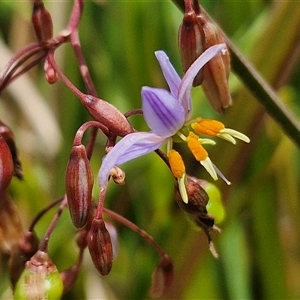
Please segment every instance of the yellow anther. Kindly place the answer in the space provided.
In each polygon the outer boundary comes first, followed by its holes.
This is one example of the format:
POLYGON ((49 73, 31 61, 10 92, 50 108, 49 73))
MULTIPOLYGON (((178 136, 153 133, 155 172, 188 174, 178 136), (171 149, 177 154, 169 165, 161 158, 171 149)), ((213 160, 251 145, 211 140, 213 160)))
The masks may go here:
POLYGON ((176 150, 172 149, 168 152, 169 162, 173 175, 177 178, 182 178, 182 177, 185 173, 185 166, 181 156, 176 150))
POLYGON ((205 160, 208 156, 208 154, 207 152, 201 144, 197 135, 196 135, 192 132, 190 132, 187 138, 187 143, 188 147, 194 156, 197 161, 201 161, 205 160))
POLYGON ((208 119, 202 119, 197 122, 190 125, 196 132, 207 135, 212 136, 216 136, 220 131, 221 130, 225 128, 224 124, 216 120, 208 119))

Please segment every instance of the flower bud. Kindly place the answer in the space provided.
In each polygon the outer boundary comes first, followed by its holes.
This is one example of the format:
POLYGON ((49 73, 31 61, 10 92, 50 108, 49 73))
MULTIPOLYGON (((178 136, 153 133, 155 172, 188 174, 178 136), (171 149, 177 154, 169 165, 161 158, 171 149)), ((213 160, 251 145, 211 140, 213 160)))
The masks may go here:
POLYGON ((101 275, 105 276, 109 274, 112 267, 113 257, 113 250, 110 235, 104 223, 103 219, 98 219, 94 218, 88 236, 88 248, 94 265, 101 275))
POLYGON ((46 81, 50 84, 54 84, 57 80, 58 76, 57 77, 57 73, 49 62, 48 58, 46 57, 44 64, 44 68, 45 76, 46 81))
POLYGON ((150 293, 149 292, 150 297, 154 298, 158 298, 164 295, 170 287, 173 281, 174 275, 174 270, 173 263, 169 256, 165 255, 160 258, 160 259, 159 263, 154 271, 152 275, 152 279, 150 293))
MULTIPOLYGON (((179 28, 179 33, 178 37, 179 45, 179 49, 184 73, 186 72, 193 62, 203 53, 205 49, 203 44, 204 34, 201 24, 199 24, 197 16, 194 10, 186 11, 184 15, 183 20, 179 28)), ((193 81, 193 86, 197 86, 201 84, 203 80, 203 74, 201 69, 193 81)))
POLYGON ((7 190, 10 184, 13 174, 14 168, 13 159, 11 153, 11 152, 3 136, 0 133, 0 204, 1 204, 3 197, 7 190))
POLYGON ((11 130, 7 125, 0 121, 0 133, 5 140, 10 150, 12 156, 14 168, 14 174, 12 174, 18 178, 18 179, 22 180, 23 178, 23 172, 21 162, 18 156, 18 153, 16 145, 14 140, 14 136, 12 131, 11 130))
POLYGON ((93 118, 101 123, 105 126, 112 132, 120 136, 125 136, 125 135, 133 132, 133 129, 131 125, 125 117, 116 107, 109 103, 105 101, 95 97, 91 95, 86 95, 81 99, 83 104, 93 118))
POLYGON ((46 10, 42 1, 34 1, 33 5, 32 20, 32 21, 34 28, 38 41, 47 41, 47 40, 52 38, 53 34, 53 26, 51 16, 47 10, 46 10))
MULTIPOLYGON (((221 112, 223 108, 226 108, 232 104, 232 101, 228 83, 228 79, 230 71, 230 57, 228 49, 217 55, 206 64, 203 68, 203 77, 202 88, 212 106, 216 111, 221 112)), ((224 39, 218 27, 201 16, 199 16, 199 23, 201 23, 204 33, 205 40, 204 43, 204 48, 207 49, 212 46, 217 44, 224 43, 224 39)))
POLYGON ((22 299, 26 300, 37 299, 60 299, 62 295, 63 287, 63 283, 61 279, 60 275, 56 267, 52 262, 48 254, 42 251, 38 251, 31 259, 31 260, 26 263, 26 267, 20 278, 17 283, 14 293, 14 299, 18 300, 22 299))
POLYGON ((87 157, 85 148, 82 144, 77 146, 73 146, 71 152, 69 160, 66 171, 65 180, 65 184, 66 192, 71 218, 75 227, 79 228, 83 227, 86 223, 88 218, 90 207, 92 201, 93 175, 88 158, 87 157))

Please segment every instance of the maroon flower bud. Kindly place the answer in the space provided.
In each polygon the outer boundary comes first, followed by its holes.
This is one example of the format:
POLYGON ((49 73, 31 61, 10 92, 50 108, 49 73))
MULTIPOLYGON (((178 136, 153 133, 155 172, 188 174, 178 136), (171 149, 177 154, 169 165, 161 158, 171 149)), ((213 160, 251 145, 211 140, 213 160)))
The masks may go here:
POLYGON ((154 271, 152 275, 152 279, 150 292, 149 293, 150 297, 154 298, 158 298, 162 296, 167 292, 171 285, 173 281, 174 275, 174 270, 173 263, 170 257, 166 255, 165 255, 161 257, 158 265, 154 271))
MULTIPOLYGON (((225 51, 217 55, 206 64, 203 68, 203 77, 202 88, 213 108, 219 112, 221 112, 223 108, 226 108, 232 104, 232 101, 228 83, 228 79, 230 71, 230 58, 229 51, 225 51)), ((199 22, 201 22, 204 33, 205 39, 204 45, 205 49, 217 44, 224 43, 224 39, 220 30, 217 26, 212 23, 208 21, 203 17, 199 17, 199 22)))
POLYGON ((88 158, 87 157, 85 148, 82 144, 77 146, 73 146, 71 152, 69 160, 66 171, 65 180, 65 184, 66 192, 71 218, 75 227, 80 228, 86 224, 88 217, 92 199, 93 175, 88 158))
MULTIPOLYGON (((179 28, 179 33, 178 37, 181 60, 184 72, 186 72, 191 65, 202 53, 205 49, 203 44, 204 34, 203 29, 201 25, 198 20, 197 16, 194 10, 190 10, 185 12, 182 23, 179 28)), ((200 70, 193 82, 193 86, 197 86, 201 84, 203 80, 202 70, 200 70)))
POLYGON ((104 223, 103 219, 98 219, 94 218, 88 236, 88 246, 91 257, 94 264, 99 273, 104 276, 109 274, 112 267, 113 257, 113 250, 110 235, 104 223))
POLYGON ((56 267, 51 260, 48 254, 42 251, 38 251, 26 264, 26 268, 19 279, 14 292, 14 299, 60 299, 62 295, 63 287, 63 283, 60 277, 60 275, 56 267))
POLYGON ((83 104, 93 118, 101 123, 105 126, 112 132, 120 136, 124 136, 128 134, 133 132, 133 129, 131 125, 125 117, 116 107, 109 103, 105 101, 95 97, 91 95, 86 95, 81 99, 83 104))
POLYGON ((47 10, 46 10, 42 1, 34 1, 33 5, 32 20, 32 21, 34 28, 38 41, 47 41, 47 40, 52 38, 53 34, 53 27, 52 20, 51 16, 47 10))
POLYGON ((9 148, 3 136, 0 133, 0 205, 2 201, 7 190, 9 186, 13 175, 14 167, 13 160, 10 149, 9 148))
POLYGON ((16 145, 14 140, 14 136, 12 131, 11 130, 7 125, 0 121, 0 133, 5 140, 10 150, 12 156, 14 167, 14 173, 13 175, 20 179, 23 179, 23 172, 21 162, 18 156, 18 153, 16 145))

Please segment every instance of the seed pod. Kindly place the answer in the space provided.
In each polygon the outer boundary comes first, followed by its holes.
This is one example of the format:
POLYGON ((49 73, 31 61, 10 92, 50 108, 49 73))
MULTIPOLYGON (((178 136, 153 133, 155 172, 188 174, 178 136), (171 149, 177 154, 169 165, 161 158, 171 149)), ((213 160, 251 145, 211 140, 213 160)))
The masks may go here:
POLYGON ((31 260, 26 263, 26 267, 20 278, 17 283, 16 288, 14 292, 14 299, 18 300, 22 299, 25 300, 39 299, 43 300, 52 299, 60 299, 62 295, 63 287, 63 283, 61 279, 60 275, 56 267, 52 262, 48 254, 42 251, 38 251, 31 259, 31 260))
POLYGON ((120 136, 125 136, 125 135, 133 132, 133 128, 125 117, 116 107, 109 103, 105 101, 95 97, 91 95, 84 95, 81 100, 83 104, 93 118, 97 121, 101 122, 105 126, 112 132, 120 136))
POLYGON ((64 289, 63 290, 63 294, 64 294, 71 290, 78 276, 79 270, 81 269, 77 266, 79 265, 75 265, 70 268, 60 273, 60 276, 63 282, 64 289))
POLYGON ((13 174, 14 168, 13 159, 11 153, 11 152, 3 136, 0 133, 0 204, 1 204, 3 197, 7 190, 10 184, 13 174))
MULTIPOLYGON (((201 25, 198 20, 197 16, 194 10, 189 10, 191 11, 186 11, 184 15, 183 20, 179 28, 178 40, 179 44, 179 49, 184 73, 186 72, 193 62, 205 51, 203 43, 204 35, 203 29, 201 25)), ((197 86, 201 84, 203 80, 203 74, 201 69, 193 81, 193 86, 197 86)))
POLYGON ((79 228, 83 227, 86 223, 88 218, 91 202, 92 201, 93 175, 88 158, 87 157, 85 148, 82 144, 77 146, 73 146, 71 152, 69 160, 66 171, 65 180, 65 184, 66 192, 71 218, 75 227, 79 228))
POLYGON ((47 10, 46 10, 42 1, 34 1, 33 5, 32 20, 32 21, 34 28, 38 41, 47 41, 47 40, 52 38, 53 34, 53 27, 52 20, 51 16, 47 10))
POLYGON ((101 275, 105 276, 109 274, 112 267, 113 257, 113 250, 110 235, 104 223, 103 219, 98 219, 94 218, 88 236, 88 248, 94 265, 101 275))

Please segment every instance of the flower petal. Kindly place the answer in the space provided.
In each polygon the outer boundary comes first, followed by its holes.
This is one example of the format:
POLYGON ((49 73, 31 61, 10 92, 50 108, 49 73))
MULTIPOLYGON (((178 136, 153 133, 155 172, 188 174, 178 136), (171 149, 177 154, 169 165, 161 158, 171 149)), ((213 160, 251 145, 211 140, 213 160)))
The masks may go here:
POLYGON ((219 53, 227 49, 225 44, 218 44, 209 48, 200 55, 190 67, 185 74, 180 84, 178 92, 178 101, 184 106, 186 102, 190 101, 190 92, 192 87, 193 81, 195 77, 198 73, 201 68, 210 60, 219 53))
POLYGON ((144 117, 148 125, 152 131, 160 136, 165 137, 169 137, 173 135, 183 126, 185 119, 185 113, 183 108, 179 102, 167 91, 163 89, 152 88, 148 87, 142 87, 142 105, 143 109, 144 117))
POLYGON ((174 97, 175 98, 177 98, 179 85, 180 85, 181 79, 171 63, 170 62, 169 58, 164 51, 157 51, 156 50, 155 55, 160 65, 161 69, 170 89, 171 93, 174 97))
POLYGON ((127 135, 118 142, 112 149, 104 158, 98 174, 98 183, 101 188, 106 184, 111 170, 115 165, 119 165, 133 159, 151 152, 159 148, 159 147, 167 140, 153 133, 143 132, 139 132, 133 133, 127 135))

